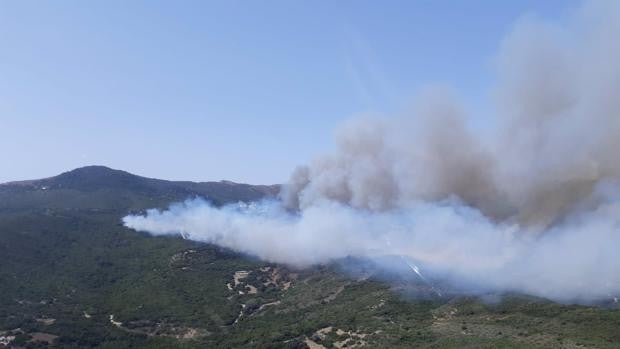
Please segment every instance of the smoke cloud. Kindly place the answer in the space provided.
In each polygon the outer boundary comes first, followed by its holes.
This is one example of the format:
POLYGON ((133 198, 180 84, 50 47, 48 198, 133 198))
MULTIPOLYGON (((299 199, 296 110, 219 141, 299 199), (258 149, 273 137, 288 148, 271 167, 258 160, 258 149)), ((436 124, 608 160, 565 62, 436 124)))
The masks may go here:
POLYGON ((531 16, 522 18, 502 43, 497 59, 498 75, 495 89, 497 129, 485 137, 467 130, 467 120, 471 117, 447 88, 430 88, 419 95, 414 109, 406 117, 355 119, 343 126, 337 136, 337 151, 296 169, 282 191, 280 200, 214 207, 199 199, 175 205, 165 211, 149 210, 145 216, 124 217, 125 226, 158 235, 182 233, 191 239, 210 242, 274 262, 306 266, 349 256, 367 257, 400 255, 422 264, 425 271, 452 281, 494 291, 517 291, 564 301, 600 299, 620 294, 620 206, 620 35, 620 2, 588 2, 567 20, 552 24, 531 16))

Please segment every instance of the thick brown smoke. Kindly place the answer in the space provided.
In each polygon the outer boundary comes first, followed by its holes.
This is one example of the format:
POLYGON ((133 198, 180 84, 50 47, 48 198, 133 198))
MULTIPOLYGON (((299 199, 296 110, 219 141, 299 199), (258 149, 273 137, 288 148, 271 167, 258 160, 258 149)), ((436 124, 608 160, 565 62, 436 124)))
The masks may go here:
POLYGON ((496 221, 509 220, 542 228, 560 221, 575 210, 590 209, 598 202, 592 196, 596 185, 604 180, 620 180, 620 114, 620 2, 593 2, 588 4, 564 26, 548 24, 533 17, 526 17, 517 23, 514 30, 503 42, 498 57, 498 82, 495 94, 498 104, 496 116, 499 126, 492 138, 481 142, 466 127, 467 115, 450 94, 438 88, 421 95, 414 111, 406 118, 357 120, 344 127, 339 136, 337 152, 296 170, 283 193, 284 201, 292 208, 305 208, 323 200, 335 200, 359 209, 386 210, 414 200, 438 201, 453 196, 478 209, 496 221))
POLYGON ((620 1, 597 1, 588 3, 565 22, 550 25, 532 16, 522 19, 505 39, 497 59, 498 79, 494 93, 497 103, 497 128, 492 132, 468 132, 468 115, 447 88, 430 88, 419 96, 414 108, 406 117, 355 119, 345 125, 338 134, 338 151, 296 169, 281 194, 282 200, 214 207, 199 199, 172 206, 167 211, 149 210, 145 216, 125 216, 125 226, 155 234, 183 234, 186 238, 213 243, 275 262, 306 266, 352 256, 374 258, 389 255, 422 263, 425 274, 440 277, 468 290, 518 291, 562 301, 612 299, 620 293, 620 155, 620 1))

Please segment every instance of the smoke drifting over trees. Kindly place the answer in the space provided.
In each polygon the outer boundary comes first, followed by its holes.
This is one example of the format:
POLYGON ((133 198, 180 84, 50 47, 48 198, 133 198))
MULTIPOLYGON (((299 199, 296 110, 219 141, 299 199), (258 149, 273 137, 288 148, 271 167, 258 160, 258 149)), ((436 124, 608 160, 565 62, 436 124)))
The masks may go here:
POLYGON ((281 201, 215 208, 199 200, 178 205, 165 212, 149 211, 146 216, 127 216, 124 223, 132 228, 158 234, 186 233, 191 239, 211 242, 269 260, 303 266, 349 256, 403 255, 424 264, 427 271, 479 289, 522 292, 563 300, 592 300, 620 293, 620 201, 620 2, 587 2, 579 11, 561 23, 548 23, 531 16, 521 19, 502 43, 497 59, 498 77, 495 90, 497 130, 484 136, 467 131, 467 114, 447 89, 431 88, 419 95, 415 108, 407 117, 352 120, 339 131, 337 151, 296 169, 281 193, 281 201))

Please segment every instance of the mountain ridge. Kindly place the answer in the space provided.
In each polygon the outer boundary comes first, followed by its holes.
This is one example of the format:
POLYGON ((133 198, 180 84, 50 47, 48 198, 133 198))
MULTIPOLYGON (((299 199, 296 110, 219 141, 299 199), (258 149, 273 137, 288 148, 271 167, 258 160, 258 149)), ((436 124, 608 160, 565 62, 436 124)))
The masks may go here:
POLYGON ((73 177, 88 176, 114 175, 118 177, 124 176, 127 177, 134 177, 144 180, 174 183, 193 183, 198 184, 213 183, 217 183, 229 185, 237 185, 267 188, 279 189, 280 184, 253 184, 230 181, 231 180, 207 181, 171 180, 167 180, 139 175, 126 171, 112 168, 102 165, 86 165, 53 176, 41 178, 33 179, 10 181, 0 183, 0 186, 22 185, 26 185, 58 180, 59 179, 65 179, 73 177))
POLYGON ((348 259, 353 268, 333 264, 302 269, 267 262, 213 245, 184 239, 180 235, 154 236, 129 229, 121 223, 122 216, 152 208, 161 208, 194 196, 201 196, 218 205, 265 197, 265 187, 217 182, 175 182, 139 177, 123 171, 99 167, 87 167, 66 172, 58 176, 0 186, 0 341, 0 348, 91 348, 182 349, 217 348, 444 348, 588 348, 615 349, 620 341, 620 310, 552 303, 542 299, 507 295, 489 302, 466 296, 450 298, 416 296, 429 287, 410 277, 387 284, 385 274, 369 264, 348 259))
POLYGON ((124 171, 101 166, 86 166, 62 173, 56 176, 41 179, 7 182, 0 185, 0 208, 23 207, 27 206, 45 208, 62 206, 66 208, 109 208, 109 204, 113 202, 113 206, 121 209, 144 209, 150 206, 161 207, 176 201, 180 201, 195 197, 201 197, 217 205, 233 201, 250 201, 277 197, 280 189, 280 185, 253 185, 227 181, 211 182, 171 181, 140 176, 124 171), (119 197, 125 198, 125 201, 118 202, 119 197), (18 205, 22 200, 24 205, 18 205))

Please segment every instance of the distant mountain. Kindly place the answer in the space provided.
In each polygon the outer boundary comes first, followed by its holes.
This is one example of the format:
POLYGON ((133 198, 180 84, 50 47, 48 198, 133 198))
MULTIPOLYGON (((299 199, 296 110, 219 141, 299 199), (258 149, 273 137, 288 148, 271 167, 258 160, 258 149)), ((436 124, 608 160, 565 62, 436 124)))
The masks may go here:
POLYGON ((112 169, 104 166, 87 166, 63 173, 57 176, 43 179, 12 182, 0 184, 0 208, 86 208, 107 208, 140 209, 156 206, 193 197, 201 197, 212 202, 216 205, 233 201, 252 201, 267 197, 275 197, 280 189, 280 185, 257 185, 241 184, 228 181, 209 182, 169 181, 138 176, 124 171, 112 169), (125 198, 124 202, 118 198, 125 198))

